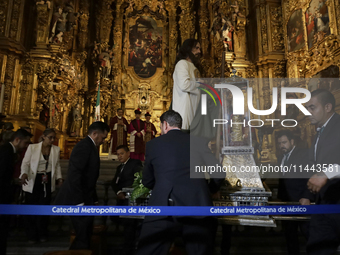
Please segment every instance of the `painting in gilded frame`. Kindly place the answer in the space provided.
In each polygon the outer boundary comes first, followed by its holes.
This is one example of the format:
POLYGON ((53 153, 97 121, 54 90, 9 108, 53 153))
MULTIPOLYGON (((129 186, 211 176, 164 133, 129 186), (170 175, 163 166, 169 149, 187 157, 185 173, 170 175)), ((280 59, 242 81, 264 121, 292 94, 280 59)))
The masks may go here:
POLYGON ((130 26, 129 33, 129 37, 130 45, 128 59, 128 65, 134 67, 134 70, 137 75, 142 78, 148 78, 152 77, 155 73, 157 69, 162 67, 162 37, 163 27, 158 27, 156 22, 153 18, 146 16, 140 16, 136 21, 134 25, 130 26))
POLYGON ((328 7, 327 6, 325 2, 327 1, 324 0, 312 0, 305 14, 307 35, 308 47, 309 50, 316 43, 321 40, 326 36, 330 34, 329 19, 328 7))
POLYGON ((305 46, 304 31, 302 16, 302 11, 303 10, 299 9, 295 11, 294 11, 291 16, 287 24, 287 36, 288 48, 288 52, 291 52, 296 51, 301 49, 305 46))

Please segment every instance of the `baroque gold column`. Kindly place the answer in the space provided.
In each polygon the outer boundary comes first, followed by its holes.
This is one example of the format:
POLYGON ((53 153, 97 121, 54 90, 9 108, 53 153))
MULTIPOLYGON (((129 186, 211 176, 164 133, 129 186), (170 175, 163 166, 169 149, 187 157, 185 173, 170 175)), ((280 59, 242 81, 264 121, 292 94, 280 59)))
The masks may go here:
POLYGON ((176 20, 176 11, 177 7, 174 1, 171 1, 168 6, 169 12, 169 57, 170 73, 173 73, 174 65, 176 57, 177 52, 178 36, 178 28, 176 20))
POLYGON ((187 0, 179 3, 182 10, 181 14, 180 15, 180 19, 179 23, 181 35, 181 43, 183 43, 186 39, 193 38, 194 38, 195 32, 195 13, 193 9, 193 0, 187 0))

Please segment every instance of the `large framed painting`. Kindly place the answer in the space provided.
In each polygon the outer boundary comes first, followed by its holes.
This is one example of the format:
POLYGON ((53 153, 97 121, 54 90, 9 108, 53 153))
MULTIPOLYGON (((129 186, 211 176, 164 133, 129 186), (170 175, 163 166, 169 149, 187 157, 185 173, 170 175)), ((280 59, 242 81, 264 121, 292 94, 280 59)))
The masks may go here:
POLYGON ((135 73, 141 78, 149 78, 153 76, 158 68, 162 67, 162 39, 163 27, 159 27, 154 19, 150 17, 146 16, 142 16, 136 19, 135 24, 130 25, 129 32, 129 37, 130 45, 128 57, 128 65, 133 67, 135 73))
POLYGON ((327 8, 326 1, 324 0, 312 0, 305 14, 306 24, 308 47, 310 49, 317 42, 321 40, 326 36, 330 34, 329 19, 328 6, 327 8))
POLYGON ((295 11, 294 11, 291 16, 287 24, 287 36, 288 48, 288 52, 291 52, 296 51, 301 49, 305 46, 304 31, 302 16, 302 11, 303 10, 299 9, 295 11))

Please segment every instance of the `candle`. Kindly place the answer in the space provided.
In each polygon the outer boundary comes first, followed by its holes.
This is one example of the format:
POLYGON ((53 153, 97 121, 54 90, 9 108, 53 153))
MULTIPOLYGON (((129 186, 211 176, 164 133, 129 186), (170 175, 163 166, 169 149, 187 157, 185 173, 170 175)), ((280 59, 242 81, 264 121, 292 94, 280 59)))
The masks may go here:
POLYGON ((5 90, 5 84, 3 83, 1 84, 1 88, 0 103, 0 113, 4 112, 3 111, 4 96, 5 90))

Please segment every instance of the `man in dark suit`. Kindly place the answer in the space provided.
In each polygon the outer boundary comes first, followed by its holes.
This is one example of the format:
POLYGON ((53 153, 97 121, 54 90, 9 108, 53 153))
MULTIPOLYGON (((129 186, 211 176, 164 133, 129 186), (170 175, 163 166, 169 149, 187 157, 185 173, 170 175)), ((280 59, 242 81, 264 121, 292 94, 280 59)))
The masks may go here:
MULTIPOLYGON (((171 110, 162 114, 160 118, 161 124, 161 136, 148 142, 146 146, 146 157, 143 175, 143 184, 152 190, 152 194, 149 200, 149 206, 212 206, 211 193, 217 193, 219 182, 211 178, 211 191, 203 173, 201 178, 192 178, 191 171, 195 166, 216 166, 218 162, 210 151, 207 145, 198 139, 192 139, 190 142, 190 135, 185 133, 180 130, 182 125, 182 119, 178 112, 171 110)), ((214 223, 214 218, 210 217, 178 217, 156 216, 147 216, 143 222, 137 254, 141 255, 154 254, 168 254, 169 249, 176 235, 182 235, 185 245, 188 254, 211 254, 212 250, 214 223)))
MULTIPOLYGON (((11 204, 14 198, 13 194, 14 190, 14 182, 13 178, 15 162, 17 158, 17 154, 23 150, 28 147, 32 134, 23 129, 18 129, 13 135, 10 142, 8 142, 0 146, 0 204, 11 204)), ((7 239, 9 228, 9 215, 0 215, 0 255, 5 255, 7 246, 7 239)))
MULTIPOLYGON (((98 121, 90 125, 88 132, 88 136, 78 143, 76 145, 72 151, 69 162, 67 177, 58 194, 55 200, 55 204, 60 205, 76 205, 80 206, 87 205, 93 205, 98 203, 96 192, 96 183, 99 176, 100 162, 99 151, 99 147, 105 140, 110 129, 108 124, 98 121)), ((72 216, 71 219, 72 224, 75 230, 76 236, 70 248, 72 250, 89 249, 93 228, 94 216, 72 216)))
MULTIPOLYGON (((125 192, 122 192, 122 189, 132 187, 135 178, 134 174, 143 170, 142 162, 139 160, 130 158, 130 151, 126 145, 121 145, 116 148, 118 159, 121 163, 118 167, 114 177, 112 181, 111 185, 114 191, 117 195, 117 205, 127 206, 129 201, 125 199, 125 192)), ((124 231, 124 239, 123 252, 128 255, 133 253, 135 249, 136 231, 138 224, 138 220, 134 219, 123 219, 124 231)))
MULTIPOLYGON (((279 186, 278 193, 278 198, 285 202, 298 202, 302 205, 309 205, 314 198, 313 194, 307 189, 307 183, 308 179, 302 177, 304 176, 297 176, 299 173, 291 172, 280 172, 279 186)), ((290 167, 290 165, 298 167, 302 164, 303 170, 308 163, 308 150, 295 147, 295 141, 292 132, 288 130, 281 130, 277 135, 278 146, 282 154, 278 159, 278 165, 290 167)), ((285 233, 287 249, 289 255, 300 254, 298 228, 308 241, 309 229, 309 222, 305 221, 282 221, 285 233)))
MULTIPOLYGON (((310 117, 311 124, 317 126, 317 134, 310 149, 309 158, 317 168, 319 163, 324 172, 318 173, 312 176, 308 182, 308 187, 312 192, 317 193, 317 204, 340 204, 340 181, 339 177, 340 171, 340 116, 335 111, 335 100, 334 96, 330 91, 323 89, 317 89, 311 93, 311 99, 305 105, 308 111, 312 114, 310 117)), ((310 228, 310 235, 307 246, 307 253, 313 255, 334 254, 340 244, 340 214, 318 214, 312 216, 310 228)))

